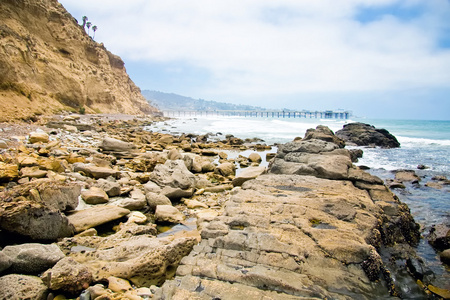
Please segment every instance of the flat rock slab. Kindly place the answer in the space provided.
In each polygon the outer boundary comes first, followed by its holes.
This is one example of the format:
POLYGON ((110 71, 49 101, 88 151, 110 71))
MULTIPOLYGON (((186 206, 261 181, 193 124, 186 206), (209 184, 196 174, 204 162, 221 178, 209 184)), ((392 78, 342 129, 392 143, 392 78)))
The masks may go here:
POLYGON ((78 211, 68 216, 69 221, 75 228, 75 232, 80 232, 88 229, 120 218, 130 213, 130 210, 123 208, 115 206, 96 206, 84 210, 78 211))
POLYGON ((172 299, 210 299, 215 297, 223 299, 291 299, 299 298, 360 299, 388 298, 389 294, 381 282, 375 283, 370 281, 362 267, 363 263, 372 255, 376 256, 376 249, 368 243, 382 213, 380 207, 374 203, 366 191, 357 188, 349 181, 328 180, 310 176, 265 174, 243 184, 241 188, 232 193, 224 208, 224 212, 207 223, 201 232, 202 240, 189 255, 182 260, 174 280, 167 281, 155 295, 155 299, 163 299, 167 295, 173 295, 172 299))

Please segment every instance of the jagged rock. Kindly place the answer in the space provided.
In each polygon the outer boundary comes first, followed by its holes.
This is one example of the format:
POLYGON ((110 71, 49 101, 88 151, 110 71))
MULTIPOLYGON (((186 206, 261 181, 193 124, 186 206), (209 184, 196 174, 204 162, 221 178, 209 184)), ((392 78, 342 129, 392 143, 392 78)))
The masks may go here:
POLYGON ((178 188, 182 190, 186 190, 195 187, 196 180, 194 175, 186 168, 186 166, 182 160, 177 160, 173 161, 169 160, 164 163, 156 166, 154 170, 150 175, 150 180, 156 183, 162 187, 168 186, 174 188, 178 188))
POLYGON ((12 246, 6 246, 1 252, 10 258, 12 263, 10 269, 11 273, 21 273, 30 274, 42 272, 54 266, 59 261, 65 257, 65 256, 56 244, 47 245, 34 243, 24 244, 12 246))
POLYGON ((234 186, 241 186, 244 182, 255 178, 262 174, 266 171, 266 167, 249 167, 240 172, 232 181, 233 185, 234 186))
POLYGON ((333 131, 326 126, 321 125, 317 125, 316 129, 308 129, 305 134, 303 141, 314 139, 321 140, 328 142, 334 143, 334 144, 338 145, 339 148, 344 148, 345 146, 345 142, 334 134, 333 131))
POLYGON ((146 195, 147 202, 149 206, 149 207, 152 211, 156 211, 155 210, 158 205, 172 205, 172 204, 169 198, 161 194, 150 192, 149 191, 146 195))
POLYGON ((97 206, 85 209, 85 210, 76 211, 72 214, 68 216, 69 221, 74 227, 76 232, 80 232, 85 230, 120 218, 129 214, 131 212, 127 209, 122 208, 115 206, 108 206, 97 206))
POLYGON ((0 277, 0 299, 12 299, 16 300, 22 299, 47 300, 48 290, 46 285, 42 281, 39 277, 26 275, 11 274, 0 277))
POLYGON ((77 262, 69 257, 65 257, 57 262, 53 267, 42 274, 41 277, 42 280, 48 288, 55 291, 56 290, 64 292, 68 292, 72 294, 80 291, 87 288, 93 280, 92 274, 90 272, 87 267, 77 262))
POLYGON ((96 186, 105 191, 108 196, 110 197, 114 197, 120 195, 121 191, 121 186, 117 182, 111 181, 104 179, 98 179, 96 182, 96 186))
POLYGON ((64 184, 54 181, 45 180, 18 186, 7 192, 0 194, 0 228, 6 231, 26 236, 36 240, 53 240, 62 237, 73 235, 73 227, 68 220, 69 219, 60 212, 67 209, 73 209, 77 204, 80 187, 72 184, 64 184))
POLYGON ((377 146, 385 148, 393 148, 400 147, 400 144, 394 136, 384 129, 378 129, 371 125, 362 123, 351 123, 343 126, 343 129, 336 132, 336 136, 340 138, 349 144, 352 144, 360 146, 377 146))
POLYGON ((3 162, 0 162, 0 182, 8 182, 17 179, 19 176, 19 170, 17 165, 15 164, 7 164, 3 162))
POLYGON ((155 217, 156 221, 160 222, 181 223, 183 222, 185 218, 183 214, 176 208, 171 205, 157 205, 155 211, 155 217))
POLYGON ((105 191, 100 188, 96 187, 91 187, 90 189, 81 191, 81 195, 82 199, 88 204, 96 204, 107 203, 109 200, 109 198, 105 191))

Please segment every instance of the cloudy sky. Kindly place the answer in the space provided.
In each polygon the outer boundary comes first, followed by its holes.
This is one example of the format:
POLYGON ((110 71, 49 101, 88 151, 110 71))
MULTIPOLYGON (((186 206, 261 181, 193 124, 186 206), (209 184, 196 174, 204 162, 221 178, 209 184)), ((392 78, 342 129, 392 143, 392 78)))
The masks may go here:
POLYGON ((361 117, 425 119, 450 119, 450 0, 213 0, 59 0, 80 23, 84 14, 98 27, 95 39, 103 43, 112 52, 121 56, 131 78, 140 88, 175 93, 195 98, 233 103, 242 103, 270 108, 309 109, 346 109, 361 117))

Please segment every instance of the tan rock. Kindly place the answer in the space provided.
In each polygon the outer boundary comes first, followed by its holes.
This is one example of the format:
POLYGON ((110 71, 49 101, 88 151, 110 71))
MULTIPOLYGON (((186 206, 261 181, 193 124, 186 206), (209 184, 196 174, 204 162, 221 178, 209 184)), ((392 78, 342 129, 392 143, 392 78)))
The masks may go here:
POLYGON ((208 205, 205 204, 197 200, 193 199, 184 199, 184 202, 186 206, 190 209, 203 208, 208 208, 208 205))
POLYGON ((20 170, 22 174, 22 177, 39 178, 41 178, 46 177, 47 173, 48 172, 44 170, 40 170, 39 167, 25 167, 20 170))
POLYGON ((80 193, 84 201, 88 204, 96 204, 107 203, 109 200, 109 198, 105 191, 100 188, 96 187, 92 187, 88 190, 84 190, 80 193))
POLYGON ((85 230, 120 218, 129 214, 131 212, 127 209, 122 208, 115 206, 96 206, 83 210, 74 212, 74 213, 68 216, 69 221, 75 228, 75 232, 80 232, 85 230))
POLYGON ((49 141, 49 136, 47 133, 43 132, 31 132, 29 138, 29 142, 33 144, 36 143, 48 143, 49 141))
POLYGON ((114 292, 118 293, 122 293, 128 291, 132 289, 132 287, 129 281, 124 279, 112 276, 111 276, 107 278, 108 282, 108 288, 114 292))
POLYGON ((224 162, 226 163, 223 163, 218 166, 217 165, 216 171, 221 175, 226 177, 229 176, 235 175, 235 165, 229 162, 224 162))
POLYGON ((254 152, 255 153, 251 153, 248 158, 251 162, 253 162, 260 163, 262 160, 261 156, 258 153, 254 152))
POLYGON ((156 221, 161 222, 180 223, 184 221, 185 217, 178 209, 170 205, 157 205, 156 208, 155 213, 155 217, 156 221))
POLYGON ((0 163, 0 182, 8 182, 12 180, 17 179, 19 176, 19 170, 17 165, 15 164, 8 164, 1 162, 0 163))
POLYGON ((241 171, 238 176, 235 177, 232 182, 234 187, 235 186, 241 186, 244 182, 255 178, 262 174, 266 171, 266 167, 250 167, 241 171))

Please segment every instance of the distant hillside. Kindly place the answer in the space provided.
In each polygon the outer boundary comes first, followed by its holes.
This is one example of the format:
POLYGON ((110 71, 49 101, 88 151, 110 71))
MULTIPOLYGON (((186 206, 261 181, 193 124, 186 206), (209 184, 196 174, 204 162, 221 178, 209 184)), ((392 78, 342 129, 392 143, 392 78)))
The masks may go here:
POLYGON ((0 0, 0 121, 7 121, 15 119, 26 119, 36 115, 54 113, 63 110, 78 111, 82 108, 89 113, 99 112, 104 113, 150 114, 158 111, 151 107, 127 74, 122 59, 107 50, 104 45, 94 41, 57 0, 0 0))
POLYGON ((149 101, 150 105, 154 106, 158 108, 163 111, 166 110, 190 110, 194 111, 201 110, 207 110, 211 111, 218 110, 265 110, 264 108, 247 105, 239 105, 227 103, 213 101, 209 101, 201 99, 196 99, 171 93, 166 93, 157 91, 143 90, 142 93, 145 98, 149 101))

